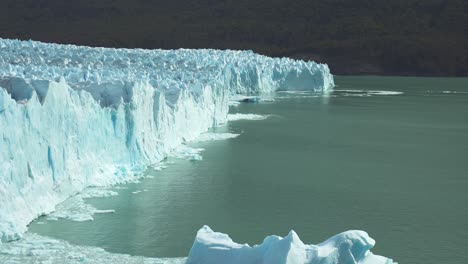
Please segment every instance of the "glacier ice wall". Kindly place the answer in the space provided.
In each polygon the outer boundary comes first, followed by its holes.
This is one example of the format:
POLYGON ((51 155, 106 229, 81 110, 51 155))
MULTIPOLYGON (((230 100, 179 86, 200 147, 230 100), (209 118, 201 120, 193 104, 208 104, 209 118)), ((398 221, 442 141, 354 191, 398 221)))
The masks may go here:
POLYGON ((247 244, 236 244, 228 235, 212 231, 208 226, 204 226, 198 232, 188 257, 187 264, 260 264, 264 263, 273 264, 295 264, 299 263, 308 264, 392 264, 394 260, 372 254, 369 250, 374 247, 375 242, 366 232, 360 231, 349 231, 333 236, 324 242, 317 245, 308 245, 303 243, 295 232, 291 231, 287 236, 283 238, 278 236, 269 236, 265 238, 262 244, 251 247, 247 244))
POLYGON ((28 223, 40 215, 52 212, 57 204, 88 186, 101 186, 128 181, 137 172, 163 159, 169 151, 184 142, 192 140, 210 127, 227 122, 229 97, 239 94, 249 95, 284 90, 310 90, 321 91, 333 88, 333 77, 326 65, 288 59, 275 59, 255 54, 249 51, 189 50, 156 50, 93 48, 69 45, 48 44, 39 42, 0 39, 0 241, 9 241, 19 238, 26 230, 28 223))

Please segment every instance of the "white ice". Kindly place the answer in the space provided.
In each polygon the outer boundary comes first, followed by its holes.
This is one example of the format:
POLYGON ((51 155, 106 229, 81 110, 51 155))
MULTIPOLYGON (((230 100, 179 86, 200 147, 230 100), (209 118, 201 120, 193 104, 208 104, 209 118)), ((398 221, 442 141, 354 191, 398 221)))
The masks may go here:
POLYGON ((398 91, 376 90, 360 90, 340 89, 335 89, 334 92, 342 93, 342 95, 347 96, 355 96, 359 97, 366 96, 381 95, 379 96, 392 95, 400 95, 404 94, 404 92, 398 91))
POLYGON ((186 258, 152 258, 122 254, 110 253, 101 248, 95 247, 80 246, 72 245, 67 242, 42 236, 36 234, 26 233, 21 240, 0 245, 0 263, 5 264, 78 264, 86 263, 87 264, 182 264, 186 263, 186 258))
POLYGON ((217 133, 207 132, 202 134, 194 140, 194 142, 213 141, 231 139, 240 136, 240 134, 230 133, 217 133))
POLYGON ((269 236, 265 238, 262 244, 251 247, 247 244, 236 244, 228 235, 212 231, 208 226, 204 226, 198 232, 188 257, 187 264, 297 264, 390 264, 394 262, 390 259, 372 254, 369 250, 375 246, 375 242, 365 231, 348 231, 332 237, 324 242, 317 245, 312 244, 308 245, 303 243, 295 232, 291 231, 287 236, 283 238, 278 236, 269 236))
POLYGON ((442 91, 442 93, 447 94, 468 94, 468 92, 460 91, 452 91, 444 90, 446 91, 442 91))
POLYGON ((275 59, 255 54, 251 51, 189 50, 159 50, 92 48, 79 46, 50 44, 37 42, 0 39, 0 242, 8 241, 20 238, 29 222, 41 215, 53 212, 56 205, 90 186, 106 186, 139 177, 148 165, 156 164, 176 149, 181 149, 178 154, 201 160, 198 150, 190 150, 181 144, 195 139, 209 128, 226 122, 230 98, 237 95, 254 96, 279 90, 308 90, 321 91, 333 88, 333 77, 326 65, 283 58, 275 59))
POLYGON ((228 121, 248 120, 263 120, 269 117, 269 115, 250 114, 241 113, 237 113, 235 114, 228 114, 228 121))
POLYGON ((87 203, 83 200, 89 198, 106 197, 115 196, 119 193, 106 188, 102 188, 90 187, 84 190, 78 194, 69 198, 65 201, 61 203, 56 206, 56 210, 47 216, 47 219, 52 220, 57 220, 60 218, 67 219, 75 221, 90 221, 94 220, 94 214, 112 213, 116 212, 112 209, 98 209, 91 205, 87 203))
MULTIPOLYGON (((52 213, 58 204, 70 197, 68 207, 57 211, 56 217, 81 217, 77 220, 90 220, 93 213, 111 213, 113 208, 102 210, 86 206, 84 198, 116 194, 101 187, 136 180, 148 166, 157 164, 169 155, 196 160, 201 159, 201 148, 191 148, 186 143, 198 139, 234 138, 239 135, 229 133, 200 135, 210 128, 228 122, 228 105, 233 101, 262 101, 262 95, 278 91, 328 91, 335 85, 327 65, 282 58, 276 59, 258 55, 250 51, 190 50, 140 50, 95 48, 0 39, 0 242, 23 239, 0 245, 0 263, 185 263, 186 259, 155 259, 108 253, 99 248, 74 246, 62 241, 25 233, 27 224, 40 215, 52 213), (87 193, 82 190, 91 186, 97 188, 87 193)), ((392 263, 388 259, 372 255, 369 250, 375 242, 363 231, 350 231, 336 236, 317 246, 303 244, 293 231, 286 237, 269 236, 260 246, 237 245, 226 235, 214 232, 205 226, 199 231, 189 256, 188 263, 269 263, 303 263, 340 264, 363 263, 373 264, 392 263)), ((231 116, 231 120, 261 118, 249 116, 231 116)))

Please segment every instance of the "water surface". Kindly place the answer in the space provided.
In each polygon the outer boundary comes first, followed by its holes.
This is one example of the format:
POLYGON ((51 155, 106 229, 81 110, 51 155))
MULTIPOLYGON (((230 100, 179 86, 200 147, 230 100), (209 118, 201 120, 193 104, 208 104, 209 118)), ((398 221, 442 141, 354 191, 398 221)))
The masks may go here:
POLYGON ((102 209, 114 209, 116 213, 95 215, 95 220, 90 222, 75 222, 67 220, 36 222, 29 227, 32 232, 63 239, 75 244, 97 246, 112 252, 155 257, 175 257, 187 255, 197 230, 205 223, 217 231, 228 233, 236 242, 259 243, 269 234, 285 235, 293 228, 305 243, 318 243, 337 233, 351 229, 366 230, 377 242, 375 253, 389 257, 401 263, 421 264, 434 263, 455 264, 468 263, 468 258, 465 252, 468 247, 468 211, 466 207, 468 198, 468 79, 373 77, 336 77, 336 91, 325 97, 310 93, 296 94, 278 93, 275 103, 243 104, 231 110, 234 112, 273 115, 263 121, 235 121, 213 131, 220 132, 242 133, 238 138, 193 144, 192 146, 205 148, 202 161, 168 159, 172 163, 163 171, 147 171, 153 178, 147 178, 138 183, 122 185, 128 189, 118 189, 119 196, 88 200, 96 207, 102 209), (402 93, 369 92, 365 91, 397 91, 402 93))

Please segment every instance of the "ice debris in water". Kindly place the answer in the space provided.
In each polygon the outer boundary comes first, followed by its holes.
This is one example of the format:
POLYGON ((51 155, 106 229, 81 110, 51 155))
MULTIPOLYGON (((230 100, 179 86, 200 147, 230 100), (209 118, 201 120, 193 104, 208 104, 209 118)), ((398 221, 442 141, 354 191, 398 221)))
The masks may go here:
POLYGON ((444 90, 443 92, 442 90, 442 93, 447 94, 468 94, 468 92, 460 91, 448 91, 444 90))
POLYGON ((240 134, 230 133, 217 133, 207 132, 202 134, 193 141, 196 142, 211 141, 222 140, 231 139, 240 136, 240 134))
POLYGON ((169 154, 169 156, 175 158, 191 160, 193 161, 202 160, 203 158, 200 153, 205 150, 202 148, 193 148, 186 145, 180 145, 180 146, 172 150, 169 154))
MULTIPOLYGON (((230 98, 238 95, 255 96, 280 90, 308 90, 321 91, 331 89, 334 83, 327 65, 284 58, 271 58, 248 51, 192 50, 156 50, 93 48, 81 46, 49 44, 40 42, 0 39, 0 160, 0 241, 4 242, 20 238, 29 222, 41 215, 53 212, 56 205, 89 186, 104 186, 124 182, 139 175, 135 171, 141 172, 149 165, 159 162, 184 142, 194 140, 209 128, 226 122, 230 98)), ((186 150, 180 151, 194 159, 202 159, 198 153, 186 150)))
POLYGON ((134 256, 123 254, 110 253, 101 248, 96 247, 80 246, 72 245, 67 242, 30 233, 26 233, 23 239, 16 241, 0 245, 0 263, 5 264, 36 264, 40 263, 75 264, 80 264, 84 263, 89 264, 182 264, 186 263, 186 258, 153 258, 134 256))
POLYGON ((237 113, 235 114, 228 114, 228 121, 247 120, 263 120, 269 117, 269 115, 250 114, 247 114, 237 113))
POLYGON ((229 106, 237 106, 242 103, 251 103, 270 102, 274 102, 274 95, 270 94, 265 94, 261 96, 249 96, 238 94, 230 95, 229 106))
POLYGON ((335 88, 334 93, 345 96, 365 97, 370 96, 379 95, 377 96, 396 95, 401 95, 405 93, 398 91, 373 90, 360 90, 340 89, 336 89, 335 88))
POLYGON ((261 264, 265 263, 272 264, 381 264, 390 264, 395 263, 390 259, 375 255, 370 252, 370 249, 374 247, 375 242, 365 231, 348 231, 332 237, 324 242, 317 245, 308 245, 303 243, 295 232, 291 231, 287 236, 283 238, 278 236, 269 236, 265 238, 262 244, 251 247, 247 244, 236 244, 228 235, 212 231, 208 226, 204 226, 198 232, 188 257, 187 264, 261 264))
POLYGON ((104 210, 95 208, 95 207, 87 203, 84 199, 90 198, 105 197, 114 196, 119 194, 114 191, 103 188, 95 188, 91 187, 86 189, 82 192, 76 195, 69 198, 65 201, 61 203, 56 206, 56 210, 47 216, 47 220, 57 220, 60 218, 67 219, 75 221, 90 221, 94 220, 93 214, 113 213, 116 212, 112 209, 106 209, 104 210))

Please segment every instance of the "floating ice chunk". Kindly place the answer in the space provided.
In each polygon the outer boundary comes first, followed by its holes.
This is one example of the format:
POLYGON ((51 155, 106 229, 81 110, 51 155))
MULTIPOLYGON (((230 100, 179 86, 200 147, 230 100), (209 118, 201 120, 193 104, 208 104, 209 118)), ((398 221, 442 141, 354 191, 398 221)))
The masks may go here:
POLYGON ((334 89, 333 92, 340 92, 355 93, 365 93, 368 91, 366 90, 350 89, 334 89))
MULTIPOLYGON (((171 163, 165 160, 154 164, 152 164, 147 168, 151 168, 151 169, 156 171, 160 171, 168 167, 166 165, 171 163)), ((153 178, 153 176, 148 174, 145 174, 145 178, 153 178)))
POLYGON ((109 189, 105 188, 90 187, 88 188, 87 188, 79 194, 77 195, 80 196, 82 198, 92 198, 105 197, 116 196, 119 194, 118 193, 109 189))
POLYGON ((94 214, 104 214, 111 213, 115 213, 115 210, 111 209, 103 210, 98 209, 94 211, 94 214))
POLYGON ((399 95, 403 94, 403 92, 397 91, 367 91, 368 94, 373 95, 399 95))
POLYGON ((180 146, 170 152, 169 155, 171 157, 184 159, 196 161, 197 160, 202 160, 203 158, 200 153, 205 150, 202 148, 193 148, 186 145, 180 145, 180 146))
POLYGON ((337 235, 318 245, 307 245, 302 242, 293 230, 284 238, 277 236, 269 236, 265 238, 262 244, 251 247, 247 244, 236 244, 228 235, 212 231, 208 226, 204 226, 198 232, 188 257, 187 264, 259 264, 263 263, 274 264, 295 264, 299 263, 308 264, 389 264, 394 262, 392 260, 382 257, 373 255, 369 250, 375 246, 375 241, 369 237, 367 233, 362 231, 348 231, 337 235))
POLYGON ((274 102, 274 98, 272 98, 272 95, 268 96, 268 94, 267 94, 260 96, 249 96, 237 94, 230 96, 229 103, 230 106, 236 106, 240 104, 241 103, 250 103, 269 102, 274 102))
POLYGON ((275 99, 289 99, 308 98, 319 98, 331 96, 325 91, 320 91, 322 92, 314 91, 278 91, 276 97, 275 95, 275 99))
POLYGON ((369 97, 372 95, 368 93, 360 93, 350 92, 348 93, 344 93, 340 94, 340 96, 351 97, 369 97))
POLYGON ((235 107, 239 106, 241 103, 242 102, 231 100, 229 100, 228 105, 230 108, 231 106, 235 107))
POLYGON ((104 188, 92 188, 92 187, 84 190, 83 192, 69 198, 63 202, 57 205, 55 211, 48 215, 47 218, 49 220, 57 220, 61 218, 70 220, 75 221, 90 221, 94 220, 93 214, 115 213, 115 210, 110 209, 102 210, 98 209, 91 205, 87 203, 84 199, 88 198, 105 197, 113 196, 118 195, 118 193, 104 188))
POLYGON ((115 211, 113 210, 99 210, 90 205, 86 203, 81 199, 77 197, 71 197, 64 202, 58 205, 56 210, 47 216, 48 221, 49 220, 68 219, 74 221, 82 222, 83 221, 90 221, 94 220, 93 215, 99 213, 110 213, 115 211))
POLYGON ((230 101, 233 101, 245 103, 257 103, 261 101, 261 98, 258 96, 253 96, 237 95, 233 95, 230 97, 230 101))
POLYGON ((404 94, 404 92, 398 91, 375 90, 360 90, 340 89, 335 89, 334 92, 346 96, 356 96, 360 97, 367 96, 379 95, 383 96, 388 95, 399 95, 404 94))
POLYGON ((237 113, 235 114, 228 114, 228 121, 248 120, 263 120, 269 117, 269 115, 250 114, 247 114, 237 113))
POLYGON ((442 93, 447 94, 468 94, 468 92, 458 91, 442 91, 442 93))
POLYGON ((223 140, 235 138, 239 136, 240 136, 240 134, 230 133, 215 133, 207 132, 202 134, 201 134, 198 138, 194 140, 194 142, 211 141, 223 140))
POLYGON ((241 134, 229 133, 215 133, 208 132, 201 134, 199 137, 194 140, 195 142, 210 141, 223 140, 235 138, 239 136, 241 134))
POLYGON ((306 95, 315 94, 319 95, 321 93, 319 93, 312 91, 278 91, 277 93, 283 94, 287 94, 302 95, 306 95))

